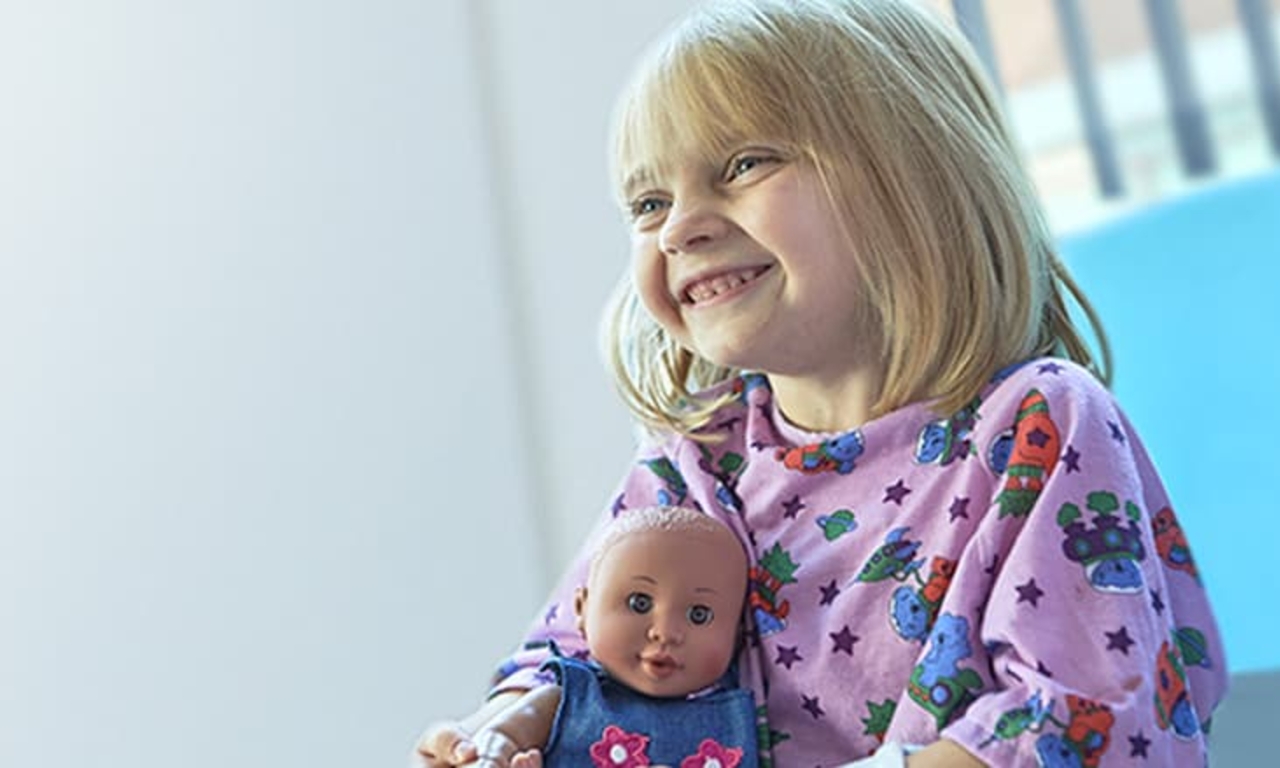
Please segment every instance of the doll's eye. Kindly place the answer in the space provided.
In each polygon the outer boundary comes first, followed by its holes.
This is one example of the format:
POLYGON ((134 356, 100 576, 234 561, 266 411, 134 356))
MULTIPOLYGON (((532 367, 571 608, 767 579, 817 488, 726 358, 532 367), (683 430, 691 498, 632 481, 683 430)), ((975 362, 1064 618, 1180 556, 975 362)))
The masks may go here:
POLYGON ((638 614, 643 614, 647 613, 652 609, 653 603, 652 597, 644 593, 636 593, 629 594, 627 604, 631 611, 638 614))
POLYGON ((712 608, 704 605, 694 605, 689 608, 687 614, 688 619, 692 624, 700 626, 708 624, 712 621, 714 614, 712 608))

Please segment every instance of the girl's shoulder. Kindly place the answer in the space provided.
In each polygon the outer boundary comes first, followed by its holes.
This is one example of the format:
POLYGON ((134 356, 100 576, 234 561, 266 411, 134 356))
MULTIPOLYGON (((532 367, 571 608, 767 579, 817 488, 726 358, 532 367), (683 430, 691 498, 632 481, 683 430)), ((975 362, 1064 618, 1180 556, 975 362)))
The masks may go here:
POLYGON ((1032 359, 1008 367, 998 372, 980 396, 982 410, 988 413, 1007 412, 1017 415, 1029 409, 1046 408, 1057 412, 1064 417, 1078 416, 1102 409, 1110 412, 1116 407, 1111 391, 1091 372, 1076 362, 1059 358, 1045 357, 1032 359))

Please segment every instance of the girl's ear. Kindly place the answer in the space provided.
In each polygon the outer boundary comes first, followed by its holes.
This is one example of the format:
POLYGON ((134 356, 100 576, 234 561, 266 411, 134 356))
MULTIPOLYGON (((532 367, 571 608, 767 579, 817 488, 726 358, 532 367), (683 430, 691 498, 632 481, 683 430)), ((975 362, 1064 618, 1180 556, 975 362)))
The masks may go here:
POLYGON ((585 640, 586 636, 585 613, 587 598, 587 588, 584 586, 575 589, 574 604, 574 609, 576 620, 576 628, 585 640))

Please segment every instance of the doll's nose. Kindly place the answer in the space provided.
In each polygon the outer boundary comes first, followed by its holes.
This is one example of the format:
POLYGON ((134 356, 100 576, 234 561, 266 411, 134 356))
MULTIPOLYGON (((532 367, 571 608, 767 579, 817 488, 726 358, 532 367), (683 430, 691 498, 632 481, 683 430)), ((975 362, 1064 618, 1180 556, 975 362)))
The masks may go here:
POLYGON ((669 644, 677 644, 683 641, 683 630, 677 617, 662 615, 655 615, 654 619, 649 628, 648 635, 650 641, 669 644))

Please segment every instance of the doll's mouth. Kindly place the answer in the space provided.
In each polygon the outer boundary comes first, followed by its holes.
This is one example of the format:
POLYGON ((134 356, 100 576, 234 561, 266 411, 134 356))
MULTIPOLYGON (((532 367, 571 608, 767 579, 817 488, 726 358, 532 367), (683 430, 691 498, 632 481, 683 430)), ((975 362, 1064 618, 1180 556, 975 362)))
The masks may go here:
POLYGON ((673 657, 663 654, 664 655, 642 656, 640 660, 642 666, 647 673, 656 678, 664 678, 676 672, 679 668, 679 664, 673 657))

